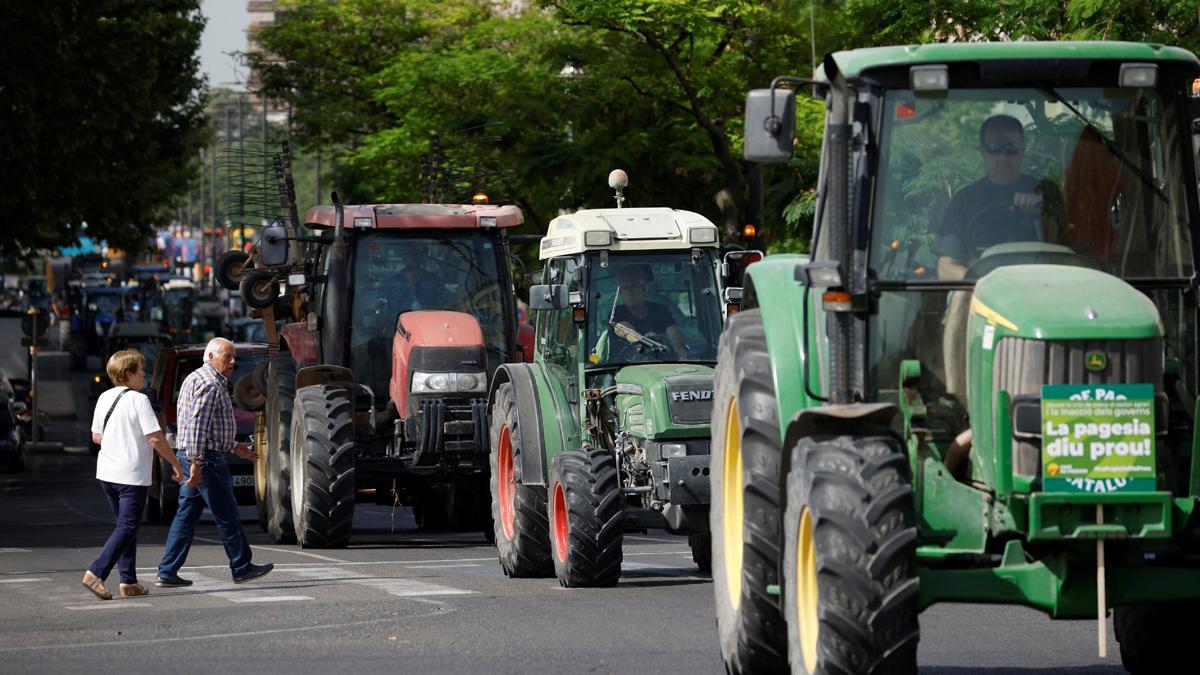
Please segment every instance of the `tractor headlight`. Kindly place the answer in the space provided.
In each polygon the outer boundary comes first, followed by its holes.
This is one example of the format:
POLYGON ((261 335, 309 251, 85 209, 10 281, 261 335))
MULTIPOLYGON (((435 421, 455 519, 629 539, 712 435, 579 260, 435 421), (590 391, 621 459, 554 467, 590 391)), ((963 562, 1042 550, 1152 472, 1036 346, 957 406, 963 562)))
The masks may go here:
POLYGON ((660 447, 661 457, 663 458, 684 457, 687 453, 687 446, 683 443, 662 443, 660 447))
POLYGON ((717 232, 716 228, 711 228, 705 227, 703 228, 694 228, 689 231, 689 243, 694 244, 709 244, 716 243, 717 239, 717 232))
POLYGON ((584 241, 585 245, 590 247, 605 246, 610 246, 612 243, 612 232, 604 230, 586 231, 584 237, 584 241))
POLYGON ((484 373, 431 373, 419 371, 414 371, 412 377, 411 394, 477 392, 481 393, 486 391, 486 377, 484 373))

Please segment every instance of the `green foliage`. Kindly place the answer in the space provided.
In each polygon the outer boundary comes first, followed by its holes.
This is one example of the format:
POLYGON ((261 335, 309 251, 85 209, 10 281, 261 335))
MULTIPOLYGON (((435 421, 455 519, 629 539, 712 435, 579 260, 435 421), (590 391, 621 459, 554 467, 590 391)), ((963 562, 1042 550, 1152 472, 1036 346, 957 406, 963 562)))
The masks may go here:
POLYGON ((204 23, 197 0, 94 0, 87 2, 28 3, 11 0, 3 3, 6 68, 0 95, 0 156, 4 158, 0 210, 0 255, 22 255, 30 249, 73 243, 86 221, 86 234, 126 249, 138 249, 152 230, 152 226, 184 190, 194 166, 188 166, 204 139, 202 88, 196 53, 204 23))

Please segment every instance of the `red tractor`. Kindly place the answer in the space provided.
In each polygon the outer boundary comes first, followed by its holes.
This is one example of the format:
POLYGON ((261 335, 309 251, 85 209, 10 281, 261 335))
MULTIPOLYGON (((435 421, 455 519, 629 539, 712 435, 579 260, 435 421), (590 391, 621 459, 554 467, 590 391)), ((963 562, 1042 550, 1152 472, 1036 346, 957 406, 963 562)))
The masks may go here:
POLYGON ((273 541, 318 548, 346 546, 350 538, 355 497, 413 506, 419 527, 491 532, 489 505, 487 388, 493 372, 503 363, 523 360, 532 350, 532 335, 527 326, 519 330, 507 230, 524 222, 522 212, 514 206, 416 204, 341 206, 310 208, 304 222, 320 236, 296 236, 283 227, 267 228, 254 253, 222 266, 223 284, 240 284, 243 300, 269 318, 276 312, 299 318, 282 329, 287 351, 272 358, 256 381, 262 386, 265 435, 260 462, 260 514, 273 541))

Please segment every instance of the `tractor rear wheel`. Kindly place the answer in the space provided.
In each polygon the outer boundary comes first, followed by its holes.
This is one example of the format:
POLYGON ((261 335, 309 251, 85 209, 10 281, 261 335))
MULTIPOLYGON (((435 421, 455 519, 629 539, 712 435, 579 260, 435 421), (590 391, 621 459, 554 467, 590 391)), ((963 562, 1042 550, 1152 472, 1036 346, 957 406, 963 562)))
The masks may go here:
POLYGON ((297 542, 304 548, 341 548, 348 544, 352 528, 355 502, 355 443, 353 411, 349 392, 341 386, 311 385, 297 391, 291 438, 291 485, 292 507, 297 542))
POLYGON ((712 536, 710 531, 703 533, 688 535, 688 541, 694 563, 696 564, 700 572, 704 574, 711 574, 712 566, 712 536))
MULTIPOLYGON (((499 553, 499 560, 504 573, 510 577, 549 577, 553 572, 550 549, 546 486, 542 485, 528 485, 523 482, 521 456, 523 449, 523 431, 519 425, 517 404, 513 384, 504 382, 498 389, 491 415, 490 438, 490 478, 491 510, 495 543, 499 553)), ((536 428, 527 433, 539 433, 536 428)))
POLYGON ((155 523, 167 526, 172 524, 178 508, 180 485, 172 479, 170 466, 164 462, 158 461, 155 466, 159 473, 159 479, 156 494, 154 498, 159 508, 155 509, 155 523))
POLYGON ((269 361, 266 415, 266 488, 264 495, 268 534, 274 544, 289 544, 296 543, 291 502, 290 435, 295 396, 295 364, 290 355, 279 355, 269 361))
POLYGON ((793 673, 860 673, 870 675, 916 673, 919 633, 917 600, 916 531, 908 463, 898 440, 890 437, 825 437, 801 439, 794 447, 787 479, 787 507, 784 518, 784 605, 787 622, 788 654, 793 673))
POLYGON ((1189 643, 1191 630, 1200 606, 1195 602, 1128 605, 1115 607, 1113 611, 1113 621, 1115 636, 1119 644, 1122 663, 1127 671, 1136 675, 1156 673, 1176 672, 1180 667, 1183 646, 1189 643))
POLYGON ((713 541, 712 571, 719 640, 728 673, 777 672, 787 668, 785 627, 780 605, 767 588, 779 583, 778 570, 782 546, 779 473, 782 454, 775 392, 760 309, 749 309, 732 315, 721 337, 714 389, 711 490, 714 497, 710 517, 713 541))
POLYGON ((551 467, 549 491, 549 515, 551 551, 555 574, 563 587, 603 587, 616 585, 621 573, 623 533, 623 507, 616 463, 612 453, 603 449, 585 448, 580 450, 566 451, 555 456, 551 467))

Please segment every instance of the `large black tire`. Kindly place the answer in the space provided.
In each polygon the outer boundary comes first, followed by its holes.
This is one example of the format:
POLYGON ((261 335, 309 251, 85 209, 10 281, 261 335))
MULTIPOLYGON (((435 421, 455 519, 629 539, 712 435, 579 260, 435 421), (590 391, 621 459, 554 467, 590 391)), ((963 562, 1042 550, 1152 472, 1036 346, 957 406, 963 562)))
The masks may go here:
POLYGON ((232 291, 237 291, 247 269, 244 266, 249 256, 245 252, 234 249, 225 252, 220 255, 214 269, 215 279, 225 288, 232 291))
MULTIPOLYGON (((545 485, 526 485, 523 480, 521 457, 523 450, 523 431, 519 425, 516 399, 512 383, 505 383, 499 386, 491 414, 490 437, 490 477, 491 509, 494 535, 501 567, 508 577, 547 577, 553 574, 553 566, 551 561, 546 489, 545 485)), ((527 433, 539 433, 535 428, 527 433)))
POLYGON ((623 533, 623 505, 615 458, 605 449, 585 448, 557 454, 552 462, 549 485, 549 510, 551 553, 556 576, 563 587, 607 587, 617 584, 621 573, 623 533))
POLYGON ((916 530, 908 462, 899 440, 891 437, 835 437, 802 438, 794 447, 787 479, 787 506, 784 518, 784 604, 787 621, 788 653, 793 673, 885 675, 916 673, 919 632, 917 600, 916 530))
MULTIPOLYGON (((156 495, 152 496, 152 501, 157 501, 158 507, 155 511, 156 519, 152 521, 160 525, 168 526, 172 523, 177 512, 180 489, 180 485, 171 478, 171 467, 164 462, 158 461, 156 465, 159 475, 156 495)), ((187 470, 185 466, 185 474, 187 470)))
POLYGON ((1188 662, 1184 652, 1192 637, 1194 622, 1200 610, 1200 603, 1192 602, 1145 604, 1115 607, 1113 611, 1113 621, 1115 636, 1119 644, 1122 663, 1125 669, 1134 675, 1182 672, 1180 664, 1188 662))
POLYGON ((290 440, 295 394, 295 364, 290 355, 282 355, 271 358, 268 368, 268 397, 265 411, 267 444, 266 455, 266 477, 265 504, 268 535, 274 544, 291 544, 296 542, 292 510, 291 491, 290 440))
POLYGON ((414 507, 414 518, 419 529, 434 531, 440 530, 451 531, 481 531, 485 525, 491 527, 488 516, 487 485, 480 480, 462 480, 462 481, 427 490, 414 507))
POLYGON ((711 574, 712 566, 712 535, 710 531, 705 533, 691 534, 688 537, 688 541, 694 563, 697 565, 699 571, 704 574, 711 574))
POLYGON ((69 346, 69 356, 71 370, 80 371, 87 369, 87 349, 84 335, 76 333, 71 335, 69 346))
POLYGON ((712 570, 718 632, 723 659, 728 673, 755 673, 783 671, 787 666, 787 639, 781 604, 767 589, 779 583, 778 570, 782 546, 779 474, 782 456, 776 399, 760 310, 750 309, 732 315, 721 337, 715 376, 712 422, 711 491, 713 498, 710 520, 713 543, 712 570))
POLYGON ((339 548, 348 545, 352 529, 355 500, 355 444, 353 412, 349 393, 343 386, 311 385, 297 391, 291 438, 292 506, 297 541, 303 548, 339 548))

